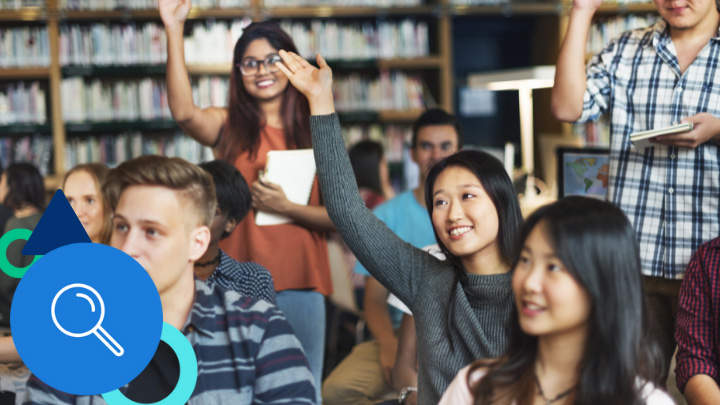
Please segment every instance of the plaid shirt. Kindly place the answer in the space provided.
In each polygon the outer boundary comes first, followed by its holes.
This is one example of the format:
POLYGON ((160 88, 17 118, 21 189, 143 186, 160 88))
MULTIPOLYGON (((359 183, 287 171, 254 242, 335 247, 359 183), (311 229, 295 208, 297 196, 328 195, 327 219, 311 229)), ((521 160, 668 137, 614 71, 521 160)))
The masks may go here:
POLYGON ((700 247, 693 257, 685 274, 679 297, 677 324, 675 334, 678 345, 676 368, 677 385, 682 393, 688 380, 693 376, 699 374, 708 375, 720 384, 720 310, 720 243, 720 238, 716 238, 700 247))
POLYGON ((671 279, 681 279, 692 254, 703 243, 720 234, 720 154, 716 143, 708 142, 693 150, 659 145, 639 153, 632 145, 628 135, 634 132, 669 126, 686 117, 705 112, 720 118, 720 34, 712 38, 685 72, 681 73, 673 44, 665 21, 661 20, 652 27, 625 32, 591 60, 587 68, 587 87, 580 124, 595 119, 606 112, 610 112, 611 126, 609 185, 608 198, 623 210, 633 223, 639 242, 643 274, 671 279))
POLYGON ((239 262, 232 258, 220 248, 220 261, 215 270, 206 281, 216 283, 228 290, 232 290, 237 292, 241 295, 257 299, 261 299, 277 305, 276 296, 273 279, 269 271, 259 264, 252 262, 239 262))

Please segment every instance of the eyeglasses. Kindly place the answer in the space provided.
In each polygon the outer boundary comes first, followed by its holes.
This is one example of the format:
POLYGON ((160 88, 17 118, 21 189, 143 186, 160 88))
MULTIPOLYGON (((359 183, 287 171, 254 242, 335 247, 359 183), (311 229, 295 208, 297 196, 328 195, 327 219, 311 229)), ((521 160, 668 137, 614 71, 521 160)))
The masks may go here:
POLYGON ((253 76, 258 74, 260 70, 260 65, 263 64, 266 70, 270 73, 274 73, 279 71, 279 68, 275 64, 282 61, 281 57, 277 54, 270 54, 266 59, 262 60, 257 60, 253 58, 248 58, 244 59, 241 63, 237 65, 242 75, 247 76, 253 76))

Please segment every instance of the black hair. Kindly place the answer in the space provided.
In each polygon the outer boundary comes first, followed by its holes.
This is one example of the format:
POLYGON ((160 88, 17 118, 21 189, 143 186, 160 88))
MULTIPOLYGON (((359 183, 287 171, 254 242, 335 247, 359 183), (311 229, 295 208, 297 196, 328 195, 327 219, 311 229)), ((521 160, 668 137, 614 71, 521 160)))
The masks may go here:
POLYGON ((379 195, 383 195, 383 191, 381 182, 379 165, 383 157, 383 148, 381 144, 377 142, 369 140, 359 142, 352 146, 348 152, 349 157, 358 186, 370 189, 379 195))
POLYGON ((45 191, 43 178, 36 166, 29 163, 16 163, 10 165, 3 174, 6 176, 7 186, 7 194, 3 202, 6 207, 11 210, 16 210, 28 205, 30 205, 40 210, 44 210, 45 206, 45 191))
MULTIPOLYGON (((212 160, 214 161, 204 162, 199 164, 200 167, 211 175, 214 181, 217 203, 217 207, 221 213, 228 215, 228 219, 234 219, 238 223, 246 216, 251 207, 251 197, 249 188, 245 179, 242 175, 234 166, 223 160, 212 160)), ((228 237, 230 233, 223 231, 221 239, 228 237)))
MULTIPOLYGON (((434 207, 433 202, 434 184, 440 174, 449 167, 463 167, 474 174, 491 200, 497 212, 498 220, 498 233, 496 238, 499 242, 500 252, 507 265, 512 265, 515 261, 515 243, 522 221, 522 216, 517 196, 512 182, 502 163, 495 157, 485 152, 477 150, 463 150, 441 160, 431 168, 426 179, 425 188, 425 200, 428 213, 432 217, 434 207)), ((458 281, 464 286, 467 282, 467 276, 459 257, 452 254, 442 242, 438 235, 438 231, 433 225, 433 230, 438 246, 452 264, 455 272, 455 278, 449 299, 447 322, 447 331, 451 336, 456 328, 453 302, 458 281)), ((452 348, 452 335, 449 340, 452 348)))
POLYGON ((412 125, 412 132, 411 148, 416 148, 417 140, 419 130, 424 127, 429 126, 450 125, 454 126, 457 136, 457 149, 460 150, 462 148, 464 141, 463 131, 461 126, 454 115, 450 114, 440 108, 427 109, 412 125))
MULTIPOLYGON (((578 284, 587 291, 591 301, 586 348, 578 370, 578 387, 573 391, 573 403, 611 403, 644 404, 638 380, 658 384, 662 367, 659 348, 651 332, 651 323, 643 289, 638 246, 633 227, 621 210, 609 203, 585 197, 569 197, 540 208, 531 215, 523 226, 516 250, 518 253, 531 231, 541 225, 555 253, 578 284)), ((534 394, 534 373, 538 337, 525 334, 519 326, 517 308, 513 312, 513 322, 510 327, 510 341, 504 359, 495 362, 477 361, 473 367, 489 367, 490 371, 479 383, 470 385, 477 404, 516 402, 521 403, 534 394)))

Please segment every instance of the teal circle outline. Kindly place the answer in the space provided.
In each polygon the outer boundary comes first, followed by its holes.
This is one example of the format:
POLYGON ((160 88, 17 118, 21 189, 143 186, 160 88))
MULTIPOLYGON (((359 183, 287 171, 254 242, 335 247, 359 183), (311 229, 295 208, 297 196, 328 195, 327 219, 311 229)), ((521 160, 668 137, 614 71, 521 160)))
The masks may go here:
POLYGON ((26 272, 42 255, 36 255, 32 262, 26 267, 19 268, 10 263, 7 257, 7 249, 11 243, 17 240, 29 240, 32 233, 31 230, 20 228, 9 230, 0 239, 0 269, 9 276, 15 278, 22 278, 26 272))
POLYGON ((179 378, 175 389, 165 398, 157 402, 150 404, 141 404, 133 401, 124 396, 118 389, 101 395, 108 405, 181 405, 187 403, 194 391, 197 381, 198 372, 196 355, 192 346, 185 336, 177 329, 164 321, 161 336, 161 340, 168 344, 173 350, 178 358, 179 364, 179 378))

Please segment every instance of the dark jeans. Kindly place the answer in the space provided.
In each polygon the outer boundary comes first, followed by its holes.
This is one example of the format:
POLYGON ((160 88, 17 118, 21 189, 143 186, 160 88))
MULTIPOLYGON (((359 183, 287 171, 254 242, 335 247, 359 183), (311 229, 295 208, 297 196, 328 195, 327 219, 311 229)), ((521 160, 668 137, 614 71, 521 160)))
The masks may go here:
POLYGON ((644 276, 643 278, 645 293, 648 303, 652 320, 654 321, 657 333, 657 340, 659 344, 665 364, 661 381, 662 388, 665 388, 671 362, 677 343, 674 336, 675 325, 677 317, 678 295, 683 280, 675 280, 658 277, 644 276))

